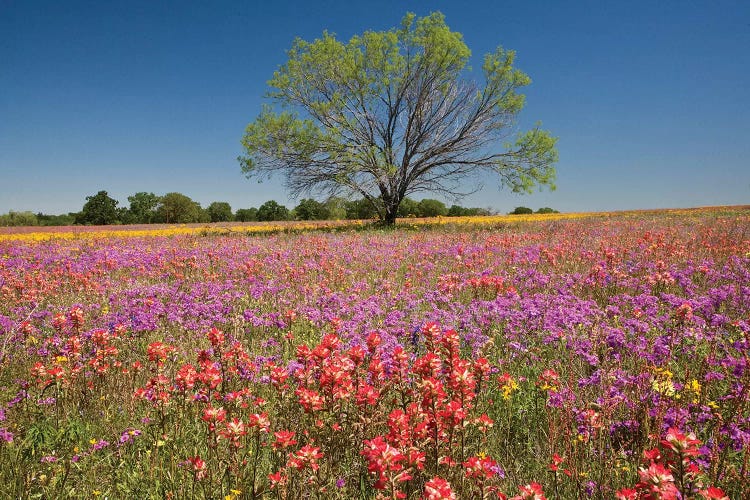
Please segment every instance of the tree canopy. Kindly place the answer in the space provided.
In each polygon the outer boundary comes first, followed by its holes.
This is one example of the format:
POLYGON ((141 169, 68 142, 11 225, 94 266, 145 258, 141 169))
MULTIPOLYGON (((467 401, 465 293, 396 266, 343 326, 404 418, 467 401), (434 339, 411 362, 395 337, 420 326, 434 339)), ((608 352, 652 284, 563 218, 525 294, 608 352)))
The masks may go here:
POLYGON ((83 207, 81 212, 77 214, 75 221, 77 224, 92 225, 106 225, 113 224, 119 221, 117 206, 119 202, 108 195, 107 191, 102 190, 95 195, 86 197, 86 202, 83 207))
POLYGON ((258 209, 253 207, 246 209, 238 209, 235 214, 235 220, 241 222, 256 221, 257 217, 258 209))
POLYGON ((496 173, 501 184, 517 192, 530 192, 536 184, 554 187, 555 139, 539 128, 515 134, 517 116, 524 104, 524 95, 518 91, 531 82, 528 76, 514 67, 515 52, 501 48, 485 56, 482 64, 483 84, 467 78, 470 53, 461 34, 450 30, 440 12, 421 18, 407 13, 399 27, 384 31, 368 31, 344 43, 328 32, 312 42, 296 39, 288 53, 288 61, 277 70, 269 82, 271 102, 247 128, 242 140, 245 154, 238 159, 246 176, 263 178, 281 172, 293 196, 314 192, 330 195, 342 194, 364 197, 384 222, 394 223, 401 201, 412 192, 436 192, 456 198, 477 190, 479 186, 476 175, 484 171, 496 173))
POLYGON ((300 220, 327 220, 330 216, 330 212, 326 206, 326 205, 313 199, 302 199, 298 205, 294 209, 295 217, 300 220))
POLYGON ((171 223, 182 223, 203 222, 207 221, 207 216, 202 209, 199 203, 181 193, 174 192, 168 193, 161 197, 159 205, 157 209, 157 216, 160 222, 171 223))
POLYGON ((270 200, 259 206, 257 213, 257 221, 279 221, 288 220, 290 217, 289 211, 285 205, 281 205, 274 200, 270 200))
POLYGON ((206 209, 211 222, 221 222, 232 221, 234 217, 230 204, 226 202, 212 202, 206 209))
POLYGON ((133 223, 142 224, 147 224, 155 221, 157 214, 157 208, 160 201, 160 197, 151 192, 138 192, 131 196, 128 196, 129 206, 129 217, 133 223))

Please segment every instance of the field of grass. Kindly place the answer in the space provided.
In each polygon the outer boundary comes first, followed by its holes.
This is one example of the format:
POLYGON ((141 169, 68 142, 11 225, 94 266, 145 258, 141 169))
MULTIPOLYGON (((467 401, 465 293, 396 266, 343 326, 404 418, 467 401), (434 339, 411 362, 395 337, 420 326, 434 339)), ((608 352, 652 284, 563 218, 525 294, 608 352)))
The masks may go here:
POLYGON ((399 228, 386 230, 355 223, 322 226, 303 224, 70 229, 56 232, 0 232, 0 498, 506 498, 742 498, 750 489, 750 213, 745 206, 714 209, 402 221, 399 228))

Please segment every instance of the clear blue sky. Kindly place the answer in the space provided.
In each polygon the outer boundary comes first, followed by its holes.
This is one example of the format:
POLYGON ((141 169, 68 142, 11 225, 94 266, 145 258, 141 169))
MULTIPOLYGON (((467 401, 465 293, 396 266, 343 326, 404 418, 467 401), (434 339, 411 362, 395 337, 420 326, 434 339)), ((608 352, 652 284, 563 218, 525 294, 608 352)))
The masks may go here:
POLYGON ((526 196, 513 195, 488 179, 484 190, 462 201, 463 206, 491 206, 505 213, 518 205, 580 211, 693 206, 750 203, 750 1, 600 1, 578 2, 528 1, 334 1, 180 2, 22 1, 0 0, 0 212, 27 210, 60 213, 81 210, 85 197, 104 189, 126 206, 127 196, 138 191, 183 192, 205 206, 214 201, 228 201, 234 209, 256 206, 271 198, 293 207, 279 180, 259 184, 242 176, 237 161, 243 129, 259 112, 268 80, 296 36, 311 40, 327 29, 344 39, 368 29, 379 30, 396 26, 407 10, 423 15, 435 10, 443 12, 450 28, 463 34, 478 68, 482 55, 500 45, 517 51, 517 66, 532 77, 520 125, 529 126, 538 120, 559 139, 558 190, 526 196))

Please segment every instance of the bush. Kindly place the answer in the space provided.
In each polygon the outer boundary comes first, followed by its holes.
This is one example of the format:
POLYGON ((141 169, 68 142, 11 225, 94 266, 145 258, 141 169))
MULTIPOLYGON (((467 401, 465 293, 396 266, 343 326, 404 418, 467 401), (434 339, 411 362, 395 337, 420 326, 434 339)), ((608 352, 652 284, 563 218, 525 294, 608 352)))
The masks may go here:
POLYGON ((24 226, 34 226, 38 225, 38 220, 36 215, 28 211, 21 212, 9 211, 9 213, 0 215, 0 226, 11 226, 15 227, 24 226))

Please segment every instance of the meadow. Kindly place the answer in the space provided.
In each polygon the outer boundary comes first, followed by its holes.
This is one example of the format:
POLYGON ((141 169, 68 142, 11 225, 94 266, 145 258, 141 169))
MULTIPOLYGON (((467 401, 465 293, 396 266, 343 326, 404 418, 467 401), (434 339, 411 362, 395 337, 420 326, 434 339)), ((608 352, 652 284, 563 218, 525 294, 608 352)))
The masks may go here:
POLYGON ((750 210, 741 208, 606 215, 415 221, 390 230, 345 225, 324 228, 287 226, 256 229, 194 227, 0 234, 0 498, 430 498, 604 498, 641 499, 742 498, 750 489, 750 210))

